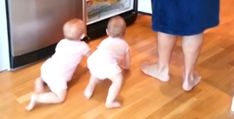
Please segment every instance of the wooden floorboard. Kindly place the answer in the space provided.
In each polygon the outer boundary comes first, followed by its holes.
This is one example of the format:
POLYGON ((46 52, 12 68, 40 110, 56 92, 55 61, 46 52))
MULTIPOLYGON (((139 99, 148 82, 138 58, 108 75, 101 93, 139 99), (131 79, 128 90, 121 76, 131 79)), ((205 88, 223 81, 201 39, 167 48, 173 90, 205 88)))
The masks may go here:
MULTIPOLYGON (((122 102, 123 106, 118 109, 106 109, 104 103, 110 82, 107 81, 97 86, 94 95, 90 100, 86 100, 83 95, 84 88, 87 84, 89 77, 89 73, 86 67, 86 59, 83 59, 76 71, 72 80, 69 84, 68 96, 66 100, 63 104, 53 105, 38 105, 35 109, 30 112, 26 112, 24 108, 28 101, 33 87, 33 82, 35 78, 39 76, 39 71, 43 60, 22 68, 12 71, 5 71, 0 73, 0 118, 3 119, 108 119, 166 119, 230 119, 232 114, 230 110, 231 99, 234 92, 234 19, 233 0, 220 0, 221 4, 220 19, 220 25, 212 29, 206 30, 204 37, 204 44, 198 61, 197 68, 203 77, 201 83, 190 92, 184 92, 181 87, 182 80, 183 62, 183 56, 179 39, 172 55, 171 70, 171 80, 167 83, 163 83, 147 76, 142 73, 139 68, 144 61, 153 62, 157 61, 156 44, 156 34, 151 29, 151 17, 147 15, 139 15, 137 21, 132 25, 127 28, 127 32, 125 38, 131 48, 131 67, 129 71, 124 73, 124 84, 118 99, 122 102)), ((89 44, 92 52, 99 43, 106 36, 92 40, 89 44)))

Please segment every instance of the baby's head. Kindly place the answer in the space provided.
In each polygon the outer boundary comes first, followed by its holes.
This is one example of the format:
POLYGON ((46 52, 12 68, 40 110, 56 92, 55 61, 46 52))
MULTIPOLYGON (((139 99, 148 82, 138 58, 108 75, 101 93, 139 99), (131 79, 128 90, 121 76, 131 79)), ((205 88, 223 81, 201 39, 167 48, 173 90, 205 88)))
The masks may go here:
POLYGON ((81 37, 84 37, 86 33, 86 27, 85 23, 82 20, 75 18, 73 19, 72 19, 66 22, 63 27, 64 36, 66 39, 73 40, 79 40, 83 38, 81 37))
POLYGON ((125 33, 126 28, 126 24, 123 18, 119 16, 118 16, 111 18, 108 23, 106 32, 108 33, 106 34, 112 37, 122 37, 125 33))

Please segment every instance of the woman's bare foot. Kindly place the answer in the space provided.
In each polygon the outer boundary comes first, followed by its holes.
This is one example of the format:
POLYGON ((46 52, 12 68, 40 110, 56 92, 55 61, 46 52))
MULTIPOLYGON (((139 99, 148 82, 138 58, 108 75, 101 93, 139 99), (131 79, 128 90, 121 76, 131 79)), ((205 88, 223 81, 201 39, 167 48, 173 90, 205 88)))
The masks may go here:
POLYGON ((167 68, 165 68, 161 70, 159 69, 157 64, 145 64, 147 63, 141 65, 141 71, 147 75, 148 75, 152 77, 160 80, 161 81, 165 82, 169 81, 170 77, 169 76, 169 69, 167 68))
POLYGON ((26 111, 30 111, 35 107, 36 103, 37 95, 36 94, 32 94, 32 96, 31 96, 29 104, 25 107, 26 111))
POLYGON ((182 86, 182 87, 185 91, 189 91, 193 89, 197 84, 198 86, 198 84, 201 80, 201 76, 200 75, 195 73, 194 75, 193 73, 193 75, 186 79, 185 78, 182 86))
POLYGON ((105 107, 109 109, 113 108, 117 108, 121 107, 121 105, 118 101, 114 101, 116 102, 108 103, 104 104, 107 106, 105 107))

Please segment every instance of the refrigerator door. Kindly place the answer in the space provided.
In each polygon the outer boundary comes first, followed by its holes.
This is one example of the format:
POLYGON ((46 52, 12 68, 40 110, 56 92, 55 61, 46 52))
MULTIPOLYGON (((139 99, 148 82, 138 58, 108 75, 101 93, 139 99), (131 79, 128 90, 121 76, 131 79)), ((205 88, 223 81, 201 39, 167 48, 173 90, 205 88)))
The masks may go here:
POLYGON ((138 3, 138 11, 141 12, 149 14, 153 14, 152 13, 151 0, 139 0, 138 3))
POLYGON ((109 18, 113 16, 118 15, 122 13, 127 12, 134 9, 134 0, 92 0, 92 2, 88 4, 87 10, 88 14, 87 16, 88 18, 87 22, 88 25, 102 20, 105 19, 109 18))
MULTIPOLYGON (((26 64, 27 57, 18 57, 21 56, 25 56, 29 53, 31 53, 57 43, 59 40, 63 38, 62 27, 65 22, 70 19, 74 18, 74 17, 83 19, 84 13, 83 15, 84 3, 82 2, 86 0, 7 0, 8 9, 9 31, 11 54, 11 67, 17 67, 15 66, 26 64), (17 64, 18 61, 13 58, 21 60, 17 64)), ((32 56, 28 59, 34 59, 32 56)), ((39 58, 34 58, 37 59, 39 58)), ((28 61, 31 62, 33 61, 28 61)))
POLYGON ((133 24, 137 17, 137 6, 138 0, 90 0, 87 4, 87 34, 89 38, 96 38, 102 36, 106 34, 106 28, 109 18, 117 15, 122 16, 125 20, 127 24, 128 25, 133 24))

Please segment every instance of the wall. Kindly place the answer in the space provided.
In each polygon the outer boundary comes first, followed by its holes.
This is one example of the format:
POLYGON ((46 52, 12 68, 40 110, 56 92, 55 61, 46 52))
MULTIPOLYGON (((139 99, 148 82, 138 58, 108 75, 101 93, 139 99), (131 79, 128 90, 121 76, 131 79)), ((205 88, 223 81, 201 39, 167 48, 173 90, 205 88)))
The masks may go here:
POLYGON ((5 0, 0 0, 0 71, 7 70, 11 69, 10 68, 9 57, 9 47, 8 43, 7 28, 6 12, 5 0))

